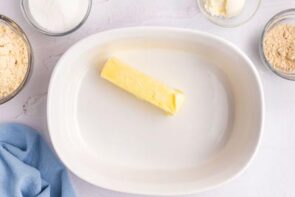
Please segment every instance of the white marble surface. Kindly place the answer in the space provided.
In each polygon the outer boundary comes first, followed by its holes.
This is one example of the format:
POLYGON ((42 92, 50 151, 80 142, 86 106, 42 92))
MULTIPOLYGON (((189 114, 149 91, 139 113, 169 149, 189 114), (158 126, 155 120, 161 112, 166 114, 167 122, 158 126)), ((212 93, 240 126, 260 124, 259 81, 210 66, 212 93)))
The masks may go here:
MULTIPOLYGON (((0 122, 21 122, 36 128, 40 130, 45 138, 49 142, 46 120, 46 104, 47 88, 51 73, 59 57, 74 43, 84 37, 97 32, 120 27, 133 26, 169 26, 201 30, 218 35, 234 43, 247 53, 255 64, 262 78, 265 93, 266 109, 266 116, 264 134, 258 154, 248 169, 239 177, 233 181, 223 186, 201 194, 191 195, 196 197, 235 196, 243 197, 256 196, 279 197, 295 197, 295 177, 295 82, 284 80, 274 75, 263 66, 258 54, 258 45, 261 32, 268 19, 276 13, 284 9, 295 7, 295 0, 263 0, 260 10, 250 22, 240 27, 232 29, 226 29, 218 27, 208 22, 200 13, 195 0, 159 0, 155 1, 147 0, 93 0, 93 7, 89 18, 83 27, 69 36, 54 38, 45 36, 37 32, 29 26, 23 18, 18 0, 0 0, 0 13, 12 18, 22 27, 27 34, 32 44, 34 52, 34 66, 31 79, 23 91, 15 98, 9 102, 0 106, 0 122)), ((71 178, 78 196, 96 197, 109 197, 113 196, 130 197, 135 195, 123 194, 106 190, 91 185, 71 174, 71 178)))

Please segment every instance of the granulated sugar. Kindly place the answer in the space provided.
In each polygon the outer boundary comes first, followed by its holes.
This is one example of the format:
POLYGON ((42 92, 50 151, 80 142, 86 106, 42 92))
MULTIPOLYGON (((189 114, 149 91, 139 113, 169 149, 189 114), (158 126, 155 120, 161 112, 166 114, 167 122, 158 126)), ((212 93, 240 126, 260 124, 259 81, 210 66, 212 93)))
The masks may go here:
POLYGON ((60 33, 68 31, 72 29, 80 23, 83 19, 87 13, 89 5, 89 0, 28 0, 28 4, 30 12, 36 23, 40 26, 47 31, 55 33, 60 33))
POLYGON ((263 43, 264 53, 267 60, 275 69, 283 72, 290 73, 295 73, 295 26, 290 24, 281 24, 274 26, 266 35, 263 43))
POLYGON ((13 93, 22 83, 26 75, 28 68, 28 51, 25 42, 22 37, 15 32, 6 24, 0 23, 0 100, 7 96, 13 93))

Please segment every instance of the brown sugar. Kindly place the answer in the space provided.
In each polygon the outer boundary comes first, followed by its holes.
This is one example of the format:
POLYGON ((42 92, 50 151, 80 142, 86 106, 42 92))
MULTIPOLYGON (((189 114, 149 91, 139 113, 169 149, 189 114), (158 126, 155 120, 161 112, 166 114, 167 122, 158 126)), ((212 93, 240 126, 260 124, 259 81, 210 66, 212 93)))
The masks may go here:
POLYGON ((275 69, 282 72, 289 73, 295 73, 295 25, 287 24, 280 24, 275 26, 270 30, 266 33, 263 43, 263 47, 265 56, 267 60, 273 67, 275 69))

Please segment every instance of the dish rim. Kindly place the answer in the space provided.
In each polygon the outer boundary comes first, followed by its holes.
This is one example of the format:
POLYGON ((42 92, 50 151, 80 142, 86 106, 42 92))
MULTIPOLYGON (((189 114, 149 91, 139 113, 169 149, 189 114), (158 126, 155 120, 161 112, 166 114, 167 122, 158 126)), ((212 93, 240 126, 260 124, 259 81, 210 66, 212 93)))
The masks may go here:
POLYGON ((79 41, 73 45, 67 50, 56 64, 51 77, 48 90, 47 109, 47 123, 49 134, 54 150, 61 161, 73 174, 87 182, 95 186, 114 191, 127 193, 131 194, 152 195, 163 196, 180 195, 184 195, 195 194, 207 191, 221 186, 231 181, 243 173, 249 166, 258 152, 259 145, 260 145, 263 132, 265 115, 265 108, 264 95, 262 83, 258 72, 255 66, 247 55, 243 51, 233 44, 225 39, 209 33, 201 31, 196 30, 179 28, 171 27, 149 27, 142 26, 138 27, 129 27, 114 29, 96 33, 85 38, 79 41), (102 182, 98 184, 90 179, 86 177, 78 175, 75 170, 68 166, 66 161, 62 160, 62 153, 53 139, 53 134, 51 126, 51 110, 50 106, 52 106, 51 101, 53 85, 53 82, 56 77, 56 75, 58 68, 61 64, 60 63, 71 51, 86 40, 90 39, 89 40, 98 35, 112 33, 120 34, 120 32, 129 32, 132 31, 132 32, 157 31, 187 33, 203 36, 213 40, 218 41, 226 45, 234 50, 246 61, 250 68, 253 73, 256 80, 260 96, 259 100, 260 104, 260 111, 261 113, 260 118, 261 120, 257 132, 259 132, 252 154, 247 162, 243 165, 239 171, 228 178, 220 182, 220 183, 202 188, 188 189, 169 192, 163 191, 158 192, 146 190, 136 190, 122 187, 117 185, 115 186, 111 186, 102 182))

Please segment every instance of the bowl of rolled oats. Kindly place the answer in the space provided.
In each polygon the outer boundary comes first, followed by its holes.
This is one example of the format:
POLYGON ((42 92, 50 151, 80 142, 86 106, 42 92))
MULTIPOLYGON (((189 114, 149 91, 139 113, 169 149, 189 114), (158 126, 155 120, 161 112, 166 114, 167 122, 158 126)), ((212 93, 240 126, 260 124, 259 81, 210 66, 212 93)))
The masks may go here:
POLYGON ((8 101, 18 94, 21 91, 28 80, 30 73, 32 65, 32 51, 30 43, 27 37, 21 28, 11 19, 5 16, 0 15, 0 105, 8 101))

